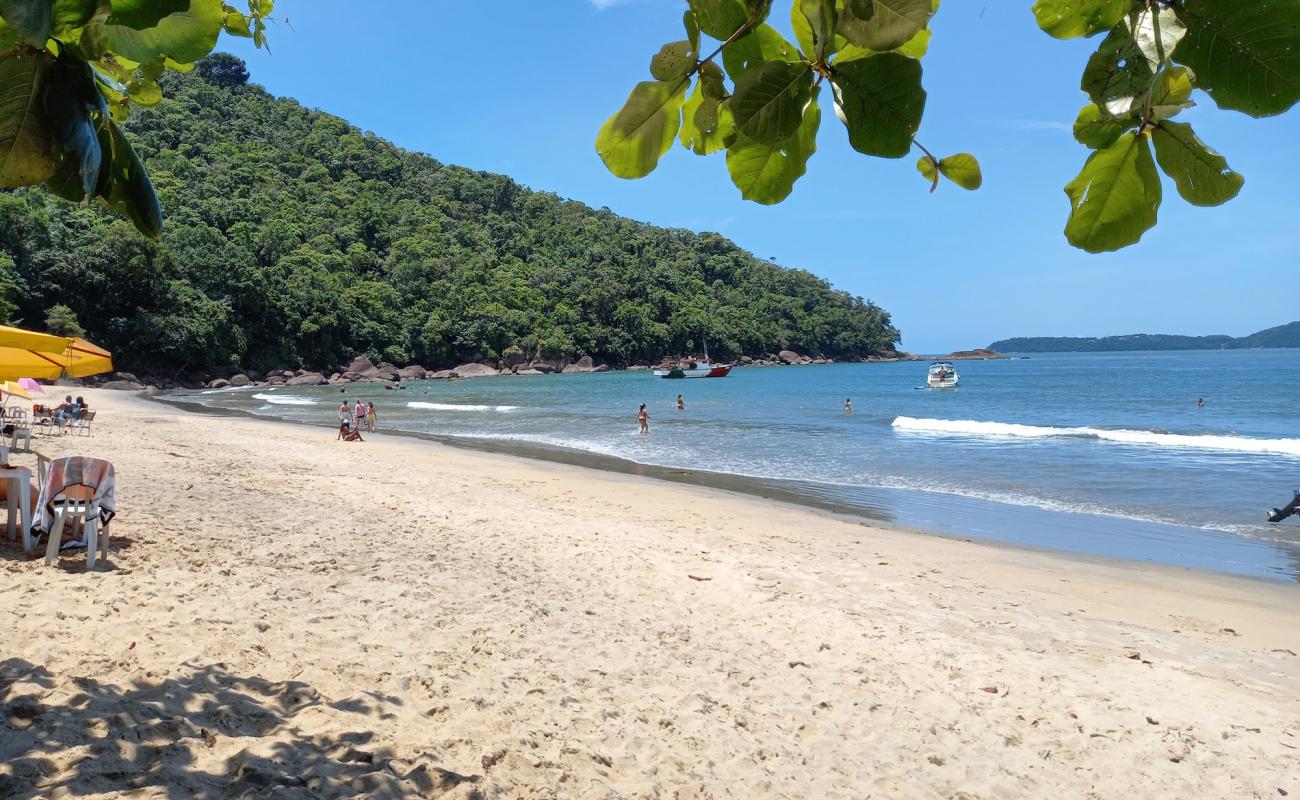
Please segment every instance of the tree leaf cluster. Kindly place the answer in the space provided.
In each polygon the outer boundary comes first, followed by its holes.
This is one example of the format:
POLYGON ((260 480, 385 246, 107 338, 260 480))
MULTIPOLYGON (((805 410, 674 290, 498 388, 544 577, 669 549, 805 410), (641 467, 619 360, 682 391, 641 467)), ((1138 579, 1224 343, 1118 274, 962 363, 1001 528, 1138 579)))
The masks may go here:
POLYGON ((270 95, 248 80, 241 61, 218 53, 186 75, 171 73, 161 79, 164 100, 134 112, 124 126, 170 215, 160 241, 140 237, 128 222, 97 207, 58 202, 47 190, 31 189, 0 195, 0 300, 11 304, 4 319, 37 326, 54 305, 69 305, 92 340, 113 350, 124 368, 165 373, 222 366, 331 368, 361 352, 376 360, 444 367, 472 360, 500 358, 510 348, 622 364, 656 361, 666 354, 698 353, 704 340, 720 359, 788 349, 846 359, 893 349, 899 336, 887 312, 804 271, 785 269, 744 251, 720 235, 654 227, 520 186, 507 177, 463 169, 403 150, 331 116, 270 95))
POLYGON ((1229 168, 1225 158, 1202 141, 1191 125, 1171 119, 1194 104, 1193 91, 1201 89, 1221 108, 1259 117, 1282 113, 1300 101, 1300 4, 1284 0, 1037 0, 1033 10, 1042 30, 1058 38, 1105 35, 1085 66, 1080 85, 1091 101, 1081 109, 1074 125, 1075 139, 1094 151, 1065 190, 1072 210, 1064 232, 1071 244, 1091 252, 1115 250, 1135 243, 1155 224, 1162 197, 1161 172, 1171 179, 1180 197, 1196 206, 1216 206, 1238 195, 1245 178, 1229 168))
MULTIPOLYGON (((698 156, 725 151, 728 173, 743 198, 765 204, 779 203, 789 195, 814 154, 822 118, 821 89, 829 84, 831 108, 845 127, 850 146, 866 155, 897 159, 911 152, 926 102, 920 61, 929 46, 929 22, 938 6, 937 0, 793 0, 790 9, 795 42, 788 41, 769 21, 773 0, 689 0, 683 21, 686 39, 666 44, 650 60, 651 81, 638 82, 621 108, 601 126, 595 149, 611 173, 622 178, 641 178, 653 171, 675 140, 698 156)), ((969 164, 961 170, 965 188, 975 188, 969 164)), ((952 170, 936 169, 935 174, 947 177, 952 170)), ((964 153, 957 161, 975 161, 964 153)))
POLYGON ((247 14, 217 0, 3 0, 0 4, 0 180, 0 189, 44 184, 51 192, 72 202, 85 203, 93 199, 130 220, 140 232, 157 239, 162 227, 162 211, 148 172, 120 127, 133 106, 150 107, 162 101, 159 79, 167 70, 186 71, 211 52, 221 31, 254 39, 260 47, 265 45, 265 20, 272 10, 273 0, 248 0, 247 14))

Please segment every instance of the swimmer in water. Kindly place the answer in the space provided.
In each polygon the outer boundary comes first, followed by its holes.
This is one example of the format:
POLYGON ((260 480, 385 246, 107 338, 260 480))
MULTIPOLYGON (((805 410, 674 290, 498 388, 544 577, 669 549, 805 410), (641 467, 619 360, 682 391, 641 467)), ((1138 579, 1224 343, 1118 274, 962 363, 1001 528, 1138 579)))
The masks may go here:
POLYGON ((640 406, 637 416, 641 435, 648 434, 648 422, 649 416, 646 404, 642 403, 640 406))
POLYGON ((844 405, 844 413, 848 414, 852 414, 852 404, 850 398, 846 398, 844 405))
POLYGON ((676 400, 677 409, 680 411, 684 411, 685 407, 683 395, 678 394, 676 400))

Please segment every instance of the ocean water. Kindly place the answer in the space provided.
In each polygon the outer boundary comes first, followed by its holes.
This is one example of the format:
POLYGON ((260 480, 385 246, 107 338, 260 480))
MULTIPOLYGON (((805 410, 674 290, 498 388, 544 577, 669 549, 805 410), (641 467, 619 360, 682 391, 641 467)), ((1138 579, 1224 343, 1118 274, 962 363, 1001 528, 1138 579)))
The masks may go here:
POLYGON ((808 503, 896 525, 1085 553, 1292 580, 1300 573, 1300 525, 1294 520, 1272 526, 1263 520, 1269 507, 1283 504, 1300 485, 1300 349, 1035 355, 1030 358, 957 363, 962 385, 956 390, 925 390, 925 362, 738 369, 725 379, 663 380, 644 372, 487 378, 413 383, 391 392, 378 383, 331 387, 224 390, 174 395, 174 400, 333 427, 341 398, 375 401, 382 431, 422 434, 469 445, 627 469, 808 503), (650 434, 638 435, 635 414, 642 401, 650 407, 650 434), (674 407, 677 393, 685 395, 686 411, 674 407), (853 414, 842 411, 846 397, 853 400, 853 414))

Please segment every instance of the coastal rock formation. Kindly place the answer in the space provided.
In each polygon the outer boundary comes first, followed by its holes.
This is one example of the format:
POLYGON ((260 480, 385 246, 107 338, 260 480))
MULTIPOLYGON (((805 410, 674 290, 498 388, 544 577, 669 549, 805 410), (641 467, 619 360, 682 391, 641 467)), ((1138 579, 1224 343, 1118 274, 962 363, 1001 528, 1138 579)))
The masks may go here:
POLYGON ((247 374, 239 373, 230 378, 229 383, 230 386, 239 387, 243 387, 252 384, 252 379, 247 374))
POLYGON ((114 373, 111 380, 120 381, 124 381, 136 383, 140 382, 139 378, 134 374, 129 372, 123 372, 119 371, 114 373))
POLYGON ((775 357, 785 364, 795 364, 800 363, 801 357, 797 352, 790 350, 782 350, 775 357))
POLYGON ((409 365, 399 370, 399 379, 403 381, 408 381, 421 380, 425 379, 427 373, 423 366, 416 365, 409 365))
POLYGON ((590 356, 585 355, 567 366, 561 371, 565 373, 590 373, 600 371, 600 367, 597 367, 590 356))
POLYGON ((340 370, 345 376, 349 373, 354 373, 361 377, 373 377, 377 369, 367 356, 359 355, 340 370))
POLYGON ((211 381, 207 384, 208 388, 215 389, 225 388, 230 385, 229 380, 222 378, 218 378, 211 381))
POLYGON ((749 356, 741 356, 740 363, 744 365, 750 365, 754 363, 754 359, 749 356))
POLYGON ((328 382, 324 376, 320 373, 312 372, 304 372, 286 380, 286 385, 293 386, 305 386, 327 384, 328 382))
POLYGON ((454 370, 446 369, 432 372, 426 374, 426 378, 430 379, 439 380, 455 378, 459 378, 459 374, 454 370))
POLYGON ((125 380, 112 380, 99 384, 99 388, 114 390, 142 390, 147 388, 145 384, 137 381, 125 380))
POLYGON ((517 346, 512 346, 506 349, 502 355, 503 368, 510 369, 523 365, 527 359, 522 350, 517 346))
POLYGON ((479 377, 499 374, 497 369, 488 365, 480 363, 467 363, 458 366, 453 370, 457 377, 479 377))
POLYGON ((511 371, 509 374, 520 375, 537 375, 548 374, 544 372, 530 367, 520 367, 511 371))

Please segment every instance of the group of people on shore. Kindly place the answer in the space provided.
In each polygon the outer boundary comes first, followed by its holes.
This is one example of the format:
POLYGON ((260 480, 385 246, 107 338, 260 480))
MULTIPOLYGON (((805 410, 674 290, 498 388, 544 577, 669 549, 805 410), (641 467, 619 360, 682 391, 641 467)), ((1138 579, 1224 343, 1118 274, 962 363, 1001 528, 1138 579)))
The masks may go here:
POLYGON ((373 402, 364 402, 358 398, 355 404, 355 408, 350 407, 346 400, 342 402, 339 411, 339 431, 337 439, 345 441, 364 441, 361 435, 361 428, 365 428, 367 432, 374 432, 377 419, 377 413, 373 402))

